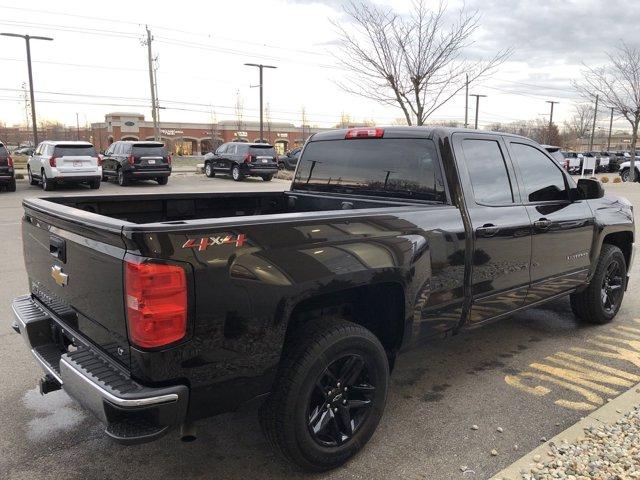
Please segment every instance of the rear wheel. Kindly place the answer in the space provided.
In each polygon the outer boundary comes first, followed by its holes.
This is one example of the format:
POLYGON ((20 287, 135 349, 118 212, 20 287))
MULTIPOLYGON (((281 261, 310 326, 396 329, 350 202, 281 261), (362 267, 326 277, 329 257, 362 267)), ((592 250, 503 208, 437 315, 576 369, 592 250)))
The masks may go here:
POLYGON ((262 178, 265 181, 271 181, 273 177, 273 175, 263 175, 262 178))
POLYGON ((168 181, 168 177, 158 177, 156 180, 159 185, 167 185, 168 181))
POLYGON ((285 170, 286 166, 285 166, 284 162, 278 162, 278 169, 281 170, 285 170))
POLYGON ((129 181, 129 180, 122 169, 120 167, 117 171, 117 181, 120 186, 128 186, 130 182, 129 181))
POLYGON ((604 324, 610 322, 616 315, 621 305, 624 295, 627 270, 625 258, 621 250, 616 246, 609 244, 603 244, 594 275, 586 289, 582 292, 570 294, 570 302, 573 313, 581 320, 587 323, 598 324, 604 324))
POLYGON ((16 190, 16 181, 14 177, 7 185, 7 187, 6 187, 8 192, 15 192, 16 190))
POLYGON ((96 179, 89 182, 89 185, 91 189, 99 189, 100 187, 101 181, 100 179, 96 179))
POLYGON ((384 348, 373 334, 362 326, 339 319, 324 319, 303 324, 289 339, 271 395, 261 410, 261 424, 268 439, 287 459, 308 470, 323 471, 339 466, 356 454, 368 441, 376 429, 385 408, 389 377, 389 364, 384 348))
POLYGON ((212 178, 216 175, 215 174, 213 167, 211 163, 206 163, 205 166, 205 175, 210 178, 212 178))
POLYGON ((42 170, 41 175, 41 177, 42 187, 44 191, 51 191, 54 189, 54 185, 52 181, 48 179, 44 170, 42 170))
POLYGON ((38 180, 34 179, 31 170, 29 166, 27 167, 28 171, 28 176, 29 184, 33 186, 37 185, 39 184, 38 180))
POLYGON ((241 173, 239 165, 236 164, 232 166, 231 174, 234 181, 241 181, 244 179, 244 175, 241 173))

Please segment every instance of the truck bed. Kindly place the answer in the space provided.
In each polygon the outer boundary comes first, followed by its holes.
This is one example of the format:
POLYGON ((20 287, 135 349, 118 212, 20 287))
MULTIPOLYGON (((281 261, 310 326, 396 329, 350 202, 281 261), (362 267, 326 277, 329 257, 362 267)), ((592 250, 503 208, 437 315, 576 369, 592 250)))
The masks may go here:
POLYGON ((294 192, 218 193, 166 194, 102 196, 88 197, 62 197, 46 198, 47 201, 115 219, 137 224, 176 222, 183 222, 188 220, 217 219, 229 217, 265 215, 363 209, 372 209, 415 205, 414 202, 401 201, 321 194, 317 195, 292 191, 294 192))

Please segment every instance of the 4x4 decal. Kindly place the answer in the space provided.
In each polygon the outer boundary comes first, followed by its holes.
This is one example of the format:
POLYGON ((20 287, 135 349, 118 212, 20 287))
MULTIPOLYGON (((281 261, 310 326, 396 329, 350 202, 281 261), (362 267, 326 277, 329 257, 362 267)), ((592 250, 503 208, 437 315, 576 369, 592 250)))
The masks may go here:
POLYGON ((210 246, 229 244, 235 244, 236 247, 240 247, 244 245, 247 240, 245 234, 239 234, 236 236, 229 235, 223 236, 205 237, 194 239, 189 239, 183 244, 182 248, 186 249, 191 248, 196 248, 200 251, 205 251, 210 246))

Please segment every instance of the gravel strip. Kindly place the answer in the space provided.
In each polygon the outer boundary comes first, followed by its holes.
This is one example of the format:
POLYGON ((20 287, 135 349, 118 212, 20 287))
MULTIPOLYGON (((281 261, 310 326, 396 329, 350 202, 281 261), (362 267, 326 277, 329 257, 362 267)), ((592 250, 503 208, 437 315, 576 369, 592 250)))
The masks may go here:
POLYGON ((526 480, 569 479, 576 480, 615 480, 640 479, 640 406, 636 408, 611 425, 603 425, 584 429, 584 436, 573 443, 563 442, 559 444, 550 443, 550 449, 547 453, 547 459, 542 459, 538 454, 534 459, 537 463, 528 471, 521 470, 521 479, 526 480))

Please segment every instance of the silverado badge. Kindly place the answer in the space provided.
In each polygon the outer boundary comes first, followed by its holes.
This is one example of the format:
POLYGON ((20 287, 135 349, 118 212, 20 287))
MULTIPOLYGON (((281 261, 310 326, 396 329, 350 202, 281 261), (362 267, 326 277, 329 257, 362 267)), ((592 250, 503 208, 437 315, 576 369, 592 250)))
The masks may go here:
POLYGON ((62 287, 66 286, 68 282, 68 274, 66 274, 62 272, 62 268, 59 266, 55 265, 51 267, 51 277, 55 280, 56 284, 62 287))

